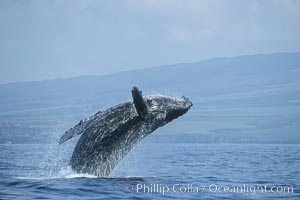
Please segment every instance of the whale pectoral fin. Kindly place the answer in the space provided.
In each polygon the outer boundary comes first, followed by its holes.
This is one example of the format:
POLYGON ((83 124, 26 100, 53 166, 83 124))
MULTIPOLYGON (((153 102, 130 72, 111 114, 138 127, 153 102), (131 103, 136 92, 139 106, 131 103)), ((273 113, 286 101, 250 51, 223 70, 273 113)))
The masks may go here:
POLYGON ((143 120, 148 113, 149 113, 149 109, 147 104, 143 98, 141 90, 140 92, 136 86, 134 86, 133 85, 131 93, 132 91, 133 102, 135 106, 137 112, 139 116, 140 116, 143 120))
POLYGON ((70 139, 74 137, 75 136, 82 134, 87 130, 91 123, 96 119, 99 114, 101 114, 101 111, 100 111, 94 115, 84 120, 81 120, 77 125, 65 132, 65 134, 60 138, 59 143, 60 144, 61 144, 70 139))
POLYGON ((65 134, 60 138, 59 143, 60 144, 61 144, 74 137, 75 136, 79 135, 83 133, 84 133, 84 132, 87 127, 89 123, 86 122, 90 120, 84 120, 86 121, 81 120, 76 126, 72 128, 65 132, 65 134))
POLYGON ((61 144, 75 136, 80 134, 82 133, 78 131, 78 132, 72 130, 75 128, 72 128, 66 132, 65 133, 60 139, 59 142, 59 144, 61 144))

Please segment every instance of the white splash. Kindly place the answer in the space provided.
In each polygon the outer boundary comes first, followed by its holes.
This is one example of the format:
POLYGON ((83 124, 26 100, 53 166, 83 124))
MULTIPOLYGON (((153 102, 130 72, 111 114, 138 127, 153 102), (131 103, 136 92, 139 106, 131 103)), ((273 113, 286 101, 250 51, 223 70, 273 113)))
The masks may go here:
POLYGON ((85 173, 77 173, 72 170, 70 166, 66 166, 68 167, 64 167, 59 171, 58 176, 58 178, 97 178, 97 176, 85 173))

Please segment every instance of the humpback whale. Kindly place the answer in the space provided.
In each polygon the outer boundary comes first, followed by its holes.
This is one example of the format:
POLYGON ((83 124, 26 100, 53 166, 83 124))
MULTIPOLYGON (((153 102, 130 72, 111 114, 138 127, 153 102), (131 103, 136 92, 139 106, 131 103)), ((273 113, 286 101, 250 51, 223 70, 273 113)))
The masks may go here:
POLYGON ((96 114, 86 119, 82 120, 75 126, 69 130, 60 138, 59 143, 61 144, 73 137, 77 135, 81 135, 71 157, 69 164, 73 170, 79 173, 86 173, 95 175, 99 177, 104 177, 108 176, 118 163, 132 148, 136 144, 145 137, 160 127, 186 113, 192 107, 192 102, 187 98, 183 96, 178 98, 163 96, 151 96, 143 97, 142 93, 135 85, 131 89, 133 101, 122 103, 106 110, 97 112, 96 114))

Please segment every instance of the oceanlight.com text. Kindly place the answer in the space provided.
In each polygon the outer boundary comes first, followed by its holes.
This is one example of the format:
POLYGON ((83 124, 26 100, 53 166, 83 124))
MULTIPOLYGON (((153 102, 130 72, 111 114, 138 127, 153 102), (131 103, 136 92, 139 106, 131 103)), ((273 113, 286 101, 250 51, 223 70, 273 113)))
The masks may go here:
POLYGON ((236 193, 254 195, 266 193, 282 194, 285 193, 294 193, 294 188, 290 185, 252 185, 248 184, 234 185, 211 184, 205 184, 201 185, 197 184, 181 184, 177 183, 172 185, 157 183, 153 184, 137 184, 131 189, 137 193, 155 193, 164 195, 168 193, 204 193, 206 192, 214 194, 229 193, 236 193))

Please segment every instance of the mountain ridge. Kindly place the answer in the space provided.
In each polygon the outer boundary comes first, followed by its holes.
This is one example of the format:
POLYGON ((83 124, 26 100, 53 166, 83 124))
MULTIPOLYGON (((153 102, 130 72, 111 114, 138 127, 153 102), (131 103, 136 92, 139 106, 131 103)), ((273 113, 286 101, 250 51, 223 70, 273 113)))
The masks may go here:
POLYGON ((54 81, 65 80, 70 80, 80 78, 90 77, 99 78, 103 77, 116 75, 130 72, 129 73, 138 71, 142 71, 146 70, 159 68, 164 67, 172 67, 180 65, 189 65, 198 64, 217 61, 221 60, 222 61, 226 60, 239 59, 249 58, 253 57, 262 56, 262 57, 267 56, 289 55, 295 55, 300 56, 300 52, 277 52, 275 53, 269 53, 251 54, 243 55, 228 57, 215 57, 202 60, 194 62, 185 62, 170 64, 163 65, 151 66, 139 69, 133 69, 121 71, 116 72, 107 74, 100 75, 86 74, 80 76, 76 76, 63 78, 58 78, 50 79, 38 80, 18 81, 11 82, 7 83, 0 83, 0 86, 4 85, 17 84, 31 83, 42 82, 54 81))

